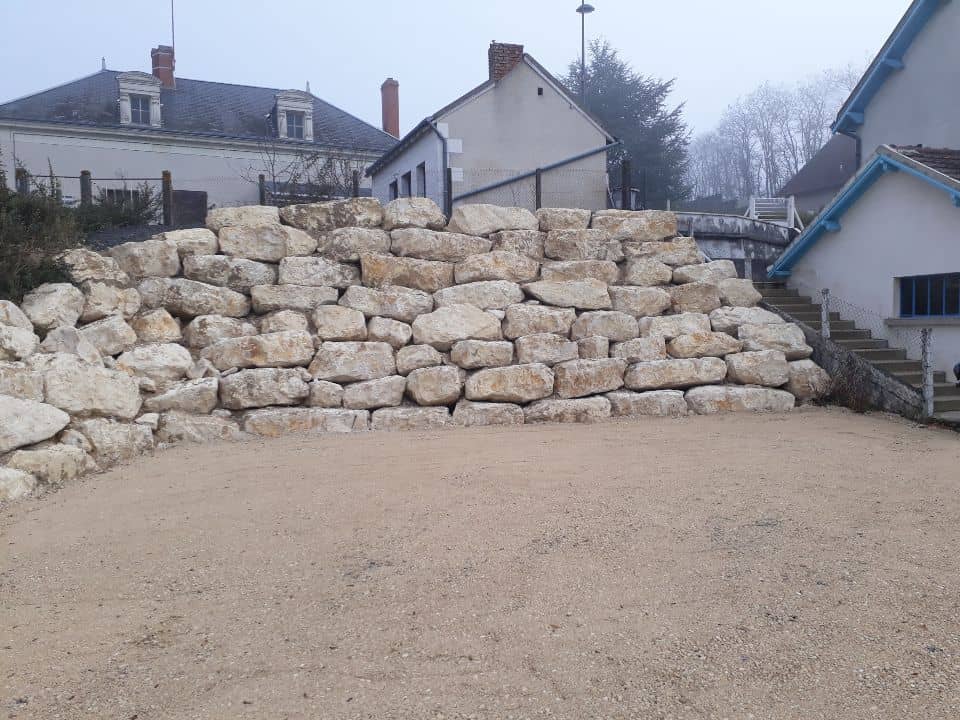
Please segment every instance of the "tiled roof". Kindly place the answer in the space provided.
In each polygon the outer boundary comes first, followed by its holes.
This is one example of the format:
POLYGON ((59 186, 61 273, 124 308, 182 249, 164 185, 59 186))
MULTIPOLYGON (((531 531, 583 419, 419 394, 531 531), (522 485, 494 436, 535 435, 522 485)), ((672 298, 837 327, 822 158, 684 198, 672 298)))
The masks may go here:
MULTIPOLYGON (((163 131, 237 139, 258 139, 267 136, 267 115, 273 111, 279 90, 275 89, 177 78, 176 89, 161 89, 163 131)), ((0 105, 0 118, 112 127, 119 127, 118 71, 104 70, 97 73, 57 87, 0 105)), ((314 144, 357 151, 384 152, 395 144, 396 140, 381 130, 314 96, 314 144)))
POLYGON ((929 148, 921 146, 898 146, 894 149, 901 154, 914 160, 934 170, 955 180, 960 181, 960 150, 937 148, 929 148))

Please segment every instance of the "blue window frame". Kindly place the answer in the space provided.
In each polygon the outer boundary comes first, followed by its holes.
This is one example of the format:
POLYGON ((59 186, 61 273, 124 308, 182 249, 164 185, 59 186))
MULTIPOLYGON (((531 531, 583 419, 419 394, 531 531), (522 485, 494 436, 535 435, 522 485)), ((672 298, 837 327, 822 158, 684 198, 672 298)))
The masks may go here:
POLYGON ((905 318, 918 317, 960 317, 960 273, 947 274, 918 276, 900 278, 900 316, 905 318))

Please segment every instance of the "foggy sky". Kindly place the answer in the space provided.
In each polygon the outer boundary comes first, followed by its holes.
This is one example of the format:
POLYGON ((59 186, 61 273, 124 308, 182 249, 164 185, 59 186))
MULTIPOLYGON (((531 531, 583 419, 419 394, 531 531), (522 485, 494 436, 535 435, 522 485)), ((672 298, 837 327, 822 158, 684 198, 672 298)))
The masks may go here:
MULTIPOLYGON (((520 43, 550 71, 561 75, 580 50, 580 16, 574 12, 579 0, 282 0, 268 3, 251 0, 176 0, 176 73, 180 77, 302 90, 308 80, 314 94, 373 124, 380 125, 379 85, 389 75, 400 81, 401 132, 487 78, 486 49, 491 40, 520 43)), ((727 0, 592 0, 597 11, 587 17, 587 40, 603 36, 641 73, 677 80, 673 102, 686 102, 686 119, 696 131, 713 127, 728 104, 764 81, 793 82, 821 69, 852 64, 863 68, 878 50, 908 5, 908 0, 727 0)), ((0 102, 28 94, 98 71, 102 55, 110 69, 150 71, 149 49, 171 39, 169 0, 0 0, 0 68, 0 102)))

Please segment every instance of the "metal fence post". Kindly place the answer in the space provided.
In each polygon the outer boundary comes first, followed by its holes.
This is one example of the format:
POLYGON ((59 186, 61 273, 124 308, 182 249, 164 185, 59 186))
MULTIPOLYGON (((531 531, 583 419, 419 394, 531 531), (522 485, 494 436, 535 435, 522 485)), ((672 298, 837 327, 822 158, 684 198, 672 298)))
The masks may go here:
POLYGON ((443 204, 444 202, 444 212, 448 218, 451 216, 453 209, 453 175, 452 168, 448 167, 447 166, 445 174, 444 195, 443 204))
POLYGON ((355 169, 352 172, 352 197, 357 199, 360 195, 360 180, 359 171, 355 169))
POLYGON ((259 205, 263 206, 267 204, 266 200, 267 200, 266 182, 264 174, 259 174, 258 179, 258 193, 259 205))
POLYGON ((924 405, 924 413, 926 417, 932 417, 934 413, 934 381, 932 357, 932 328, 921 328, 921 357, 922 379, 922 393, 924 405))
POLYGON ((81 206, 90 206, 92 203, 92 183, 91 172, 87 170, 82 170, 80 173, 80 202, 81 206))
POLYGON ((632 209, 630 201, 631 167, 629 159, 624 159, 621 164, 621 209, 626 210, 632 209))
POLYGON ((535 206, 538 211, 542 206, 542 169, 538 167, 535 171, 535 206))
POLYGON ((17 193, 23 195, 29 194, 29 174, 25 168, 16 168, 15 173, 15 184, 17 193))
POLYGON ((169 227, 173 225, 173 196, 172 175, 170 171, 164 170, 162 173, 162 203, 163 207, 162 214, 162 224, 169 227))
POLYGON ((822 297, 821 312, 821 334, 823 338, 828 339, 831 337, 830 321, 829 289, 824 288, 821 292, 822 297))

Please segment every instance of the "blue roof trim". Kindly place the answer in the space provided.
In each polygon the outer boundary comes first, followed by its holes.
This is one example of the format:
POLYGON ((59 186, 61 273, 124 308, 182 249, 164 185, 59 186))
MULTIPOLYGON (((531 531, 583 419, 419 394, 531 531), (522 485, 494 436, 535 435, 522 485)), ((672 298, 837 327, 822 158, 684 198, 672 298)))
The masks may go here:
POLYGON ((889 172, 903 172, 919 179, 947 193, 956 207, 960 208, 960 189, 937 179, 898 158, 903 158, 887 148, 882 148, 819 216, 784 252, 770 268, 768 272, 768 279, 781 279, 788 278, 796 264, 821 238, 825 233, 841 231, 841 218, 874 184, 880 177, 889 172))
POLYGON ((850 134, 864 122, 864 115, 869 104, 888 78, 905 67, 904 56, 916 38, 937 11, 950 0, 916 0, 871 65, 858 85, 845 103, 831 129, 835 132, 850 134))

